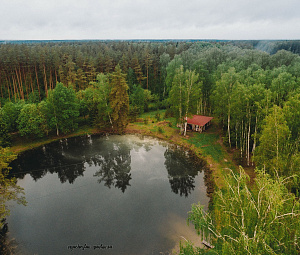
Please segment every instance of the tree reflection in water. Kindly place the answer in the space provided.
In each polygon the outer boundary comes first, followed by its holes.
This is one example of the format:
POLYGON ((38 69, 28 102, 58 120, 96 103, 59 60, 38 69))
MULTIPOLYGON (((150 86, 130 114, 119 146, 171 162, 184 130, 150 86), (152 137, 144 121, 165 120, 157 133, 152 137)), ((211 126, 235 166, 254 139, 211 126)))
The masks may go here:
MULTIPOLYGON (((99 183, 102 183, 109 188, 114 187, 118 188, 124 193, 130 184, 131 177, 131 150, 139 151, 142 147, 146 151, 150 151, 154 143, 148 140, 144 142, 143 138, 135 140, 126 141, 120 137, 120 139, 112 139, 96 136, 90 136, 86 137, 79 137, 68 139, 63 139, 34 150, 28 151, 23 154, 19 155, 18 159, 11 164, 13 169, 11 175, 22 180, 27 173, 36 181, 44 176, 48 173, 57 173, 59 179, 61 183, 68 182, 72 184, 79 176, 83 176, 86 169, 84 164, 97 167, 97 170, 94 175, 99 183)), ((172 191, 176 194, 187 197, 195 189, 195 178, 204 166, 204 162, 198 159, 196 160, 193 155, 175 146, 167 146, 166 150, 164 154, 165 160, 165 165, 172 191)))
POLYGON ((99 166, 101 168, 93 175, 101 178, 97 179, 99 183, 104 182, 104 185, 110 188, 112 186, 116 187, 120 189, 124 192, 128 186, 130 186, 129 182, 132 178, 130 173, 131 167, 131 162, 130 147, 124 143, 118 142, 113 143, 109 143, 109 147, 99 155, 97 157, 93 158, 94 164, 99 166))
POLYGON ((193 191, 195 187, 194 182, 195 184, 195 178, 200 170, 200 173, 205 166, 205 161, 196 158, 191 152, 187 152, 179 148, 173 147, 168 147, 164 153, 165 159, 165 166, 168 172, 168 176, 172 191, 176 194, 187 197, 193 191))
POLYGON ((48 172, 52 174, 56 172, 61 183, 69 182, 69 183, 73 184, 77 177, 82 176, 85 170, 83 157, 77 153, 87 149, 88 143, 86 137, 78 137, 71 139, 64 139, 26 152, 19 155, 17 159, 11 163, 12 170, 10 174, 16 178, 23 179, 26 174, 29 174, 36 181, 45 176, 48 172))
POLYGON ((106 142, 103 138, 103 142, 97 145, 97 143, 93 143, 93 139, 97 139, 100 137, 97 136, 93 137, 79 137, 68 139, 64 139, 47 145, 37 149, 28 151, 20 155, 16 161, 12 162, 12 170, 11 175, 22 180, 27 173, 36 181, 44 176, 48 173, 57 173, 62 184, 66 182, 73 183, 79 176, 83 176, 85 169, 85 163, 101 167, 94 176, 99 177, 98 182, 100 183, 104 182, 104 185, 108 187, 114 186, 120 189, 124 192, 128 186, 130 186, 129 182, 131 179, 130 169, 131 171, 131 165, 130 147, 124 143, 120 142, 106 142))

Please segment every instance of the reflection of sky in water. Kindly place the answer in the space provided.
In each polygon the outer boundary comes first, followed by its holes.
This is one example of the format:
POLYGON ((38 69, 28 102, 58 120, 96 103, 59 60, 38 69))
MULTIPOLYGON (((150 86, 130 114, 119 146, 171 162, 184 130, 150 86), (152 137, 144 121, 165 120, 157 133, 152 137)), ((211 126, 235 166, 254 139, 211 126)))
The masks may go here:
MULTIPOLYGON (((104 244, 113 245, 113 249, 107 250, 104 254, 149 254, 169 251, 179 243, 182 237, 195 239, 195 232, 186 226, 187 213, 191 208, 191 204, 199 201, 207 206, 206 188, 203 183, 203 172, 197 174, 197 170, 189 169, 194 166, 177 151, 173 149, 168 145, 149 138, 142 139, 136 136, 129 135, 122 136, 75 138, 46 146, 44 150, 36 151, 19 161, 21 166, 18 184, 25 189, 28 207, 14 205, 8 222, 11 236, 16 238, 23 248, 22 253, 26 250, 31 254, 35 253, 44 254, 68 254, 67 245, 86 243, 90 245, 104 244), (45 169, 42 175, 38 171, 29 173, 29 169, 45 169), (60 165, 68 167, 53 168, 60 165)), ((97 254, 91 250, 86 250, 85 254, 97 254)))

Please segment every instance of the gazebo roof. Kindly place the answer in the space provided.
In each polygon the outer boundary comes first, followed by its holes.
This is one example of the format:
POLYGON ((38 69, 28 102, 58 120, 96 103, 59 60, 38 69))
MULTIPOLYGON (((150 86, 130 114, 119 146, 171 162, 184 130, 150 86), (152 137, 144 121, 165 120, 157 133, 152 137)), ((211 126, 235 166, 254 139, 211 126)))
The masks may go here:
POLYGON ((191 118, 187 118, 187 122, 188 124, 192 124, 197 125, 202 127, 203 126, 213 119, 213 117, 204 116, 200 115, 193 115, 193 117, 191 118))

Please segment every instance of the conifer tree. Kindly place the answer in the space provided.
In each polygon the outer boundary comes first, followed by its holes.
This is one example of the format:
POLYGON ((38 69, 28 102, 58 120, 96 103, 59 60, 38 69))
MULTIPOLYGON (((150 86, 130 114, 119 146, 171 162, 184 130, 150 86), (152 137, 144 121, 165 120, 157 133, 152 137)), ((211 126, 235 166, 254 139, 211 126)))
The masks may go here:
POLYGON ((110 106, 112 110, 112 114, 111 116, 114 128, 119 132, 123 132, 126 127, 128 123, 128 122, 127 118, 129 110, 129 105, 128 86, 126 82, 126 75, 121 72, 121 68, 118 64, 115 69, 115 72, 112 73, 111 78, 110 84, 111 86, 111 91, 109 96, 110 106))

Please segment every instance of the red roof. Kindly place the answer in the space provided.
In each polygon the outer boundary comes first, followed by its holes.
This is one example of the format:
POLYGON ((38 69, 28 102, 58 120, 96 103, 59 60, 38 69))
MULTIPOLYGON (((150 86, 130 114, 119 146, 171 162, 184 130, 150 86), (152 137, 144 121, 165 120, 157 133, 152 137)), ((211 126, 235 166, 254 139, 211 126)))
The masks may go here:
POLYGON ((187 122, 188 124, 192 124, 196 125, 203 126, 213 119, 213 117, 210 117, 198 115, 193 115, 193 117, 191 118, 187 118, 187 122))

